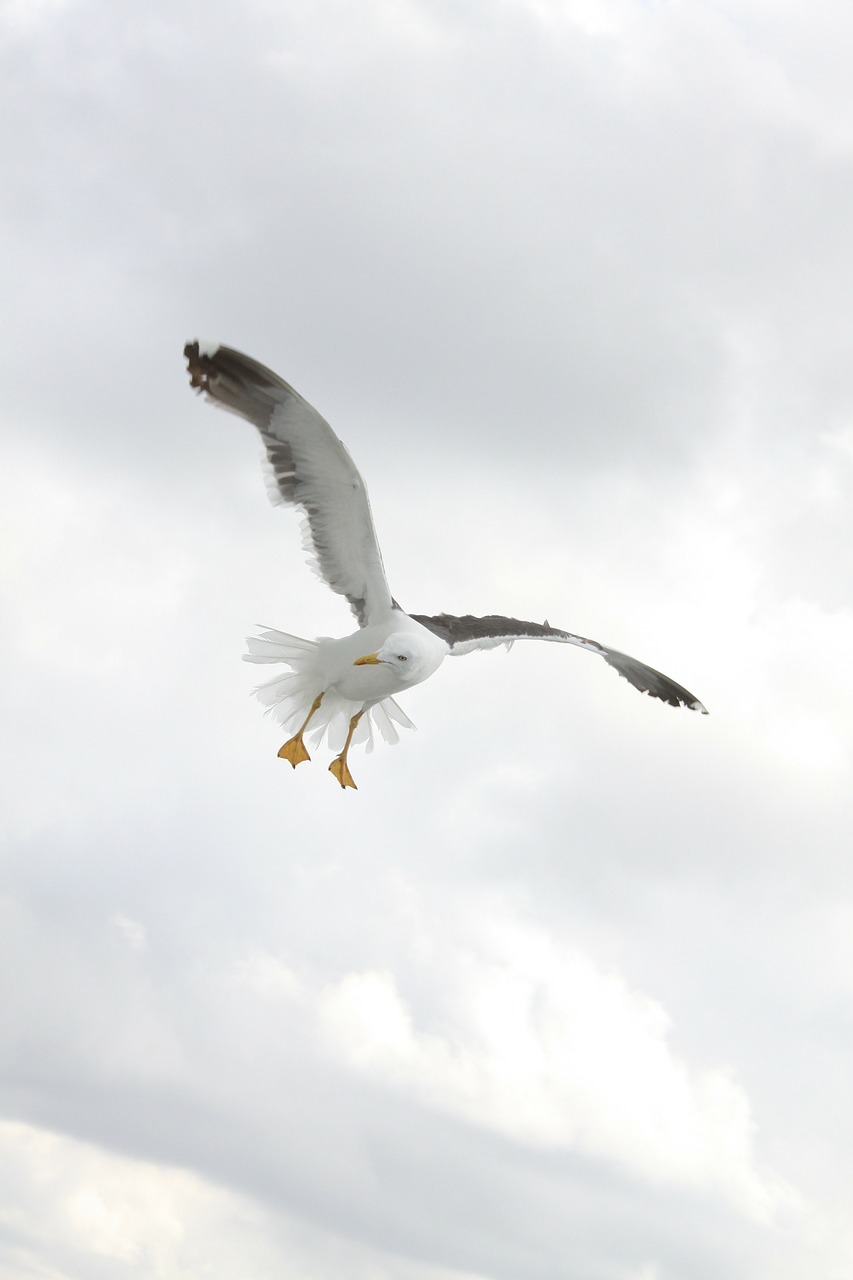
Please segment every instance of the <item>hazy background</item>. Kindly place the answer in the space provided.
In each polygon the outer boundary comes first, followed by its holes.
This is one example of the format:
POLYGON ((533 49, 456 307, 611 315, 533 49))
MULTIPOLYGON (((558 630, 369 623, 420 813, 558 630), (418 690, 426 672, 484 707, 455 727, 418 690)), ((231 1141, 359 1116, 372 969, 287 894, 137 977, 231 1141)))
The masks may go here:
POLYGON ((847 1280, 853 1269, 853 831, 851 795, 853 464, 853 9, 843 0, 444 0, 117 4, 114 0, 12 0, 2 14, 2 293, 3 869, 0 932, 0 1276, 13 1280, 847 1280), (710 707, 707 719, 642 698, 589 654, 535 643, 455 661, 401 700, 420 732, 351 762, 360 790, 344 794, 326 772, 327 751, 294 773, 274 757, 282 736, 249 696, 257 671, 240 663, 244 636, 262 623, 309 636, 350 630, 347 608, 304 568, 295 515, 267 505, 252 430, 191 396, 180 350, 194 336, 231 343, 278 370, 332 421, 366 475, 393 593, 411 611, 506 612, 579 630, 672 674, 710 707))

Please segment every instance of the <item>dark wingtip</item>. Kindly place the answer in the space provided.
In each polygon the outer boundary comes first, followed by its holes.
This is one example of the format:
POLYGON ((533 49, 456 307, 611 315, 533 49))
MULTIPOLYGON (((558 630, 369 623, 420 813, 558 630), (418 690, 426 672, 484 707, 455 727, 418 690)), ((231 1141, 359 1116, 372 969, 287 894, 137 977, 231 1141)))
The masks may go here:
POLYGON ((183 351, 187 364, 191 386, 198 391, 203 392, 209 390, 209 380, 211 373, 215 372, 213 362, 209 356, 202 353, 198 339, 185 344, 183 351))

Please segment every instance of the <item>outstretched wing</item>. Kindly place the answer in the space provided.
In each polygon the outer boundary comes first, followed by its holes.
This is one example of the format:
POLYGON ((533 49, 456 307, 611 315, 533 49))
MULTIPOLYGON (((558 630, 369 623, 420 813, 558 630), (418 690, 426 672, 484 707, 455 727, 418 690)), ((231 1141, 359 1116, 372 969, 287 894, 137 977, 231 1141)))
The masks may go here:
POLYGON ((433 617, 411 614, 415 620, 445 640, 449 646, 451 655, 461 655, 480 649, 488 649, 503 644, 511 645, 516 639, 533 638, 578 646, 602 657, 637 689, 674 706, 684 706, 708 715, 707 710, 695 696, 670 678, 627 655, 605 647, 596 642, 551 626, 547 623, 537 624, 495 615, 479 618, 468 615, 460 617, 444 614, 433 617))
POLYGON ((276 374, 239 352, 224 346, 205 347, 195 340, 184 347, 192 386, 203 392, 211 402, 245 418, 257 428, 263 440, 272 473, 272 500, 301 507, 307 519, 304 527, 306 547, 314 567, 333 591, 347 598, 361 627, 386 617, 392 604, 364 482, 344 445, 317 411, 276 374))

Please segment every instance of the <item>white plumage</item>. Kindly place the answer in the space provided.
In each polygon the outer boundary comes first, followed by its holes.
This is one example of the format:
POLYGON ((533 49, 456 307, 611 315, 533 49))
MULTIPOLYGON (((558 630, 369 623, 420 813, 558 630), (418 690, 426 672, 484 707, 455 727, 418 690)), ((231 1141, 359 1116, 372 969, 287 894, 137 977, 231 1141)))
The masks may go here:
POLYGON ((445 657, 493 647, 525 637, 575 645, 598 654, 638 689, 662 700, 706 713, 701 703, 681 685, 627 655, 558 628, 495 615, 484 618, 406 614, 393 599, 386 578, 364 483, 350 455, 326 421, 290 386, 271 371, 231 348, 190 343, 185 347, 191 383, 217 405, 240 415, 257 427, 266 448, 269 489, 274 501, 299 506, 304 512, 303 536, 310 560, 332 590, 348 599, 360 628, 344 638, 308 640, 270 629, 248 640, 248 662, 282 664, 289 669, 257 687, 258 699, 293 735, 278 754, 295 765, 310 757, 302 742, 304 733, 315 746, 327 735, 331 748, 340 752, 329 767, 343 787, 356 787, 346 761, 350 747, 363 742, 371 750, 375 728, 388 743, 399 741, 398 727, 414 727, 392 696, 434 674, 445 657))
MULTIPOLYGON (((306 735, 314 748, 320 746, 325 735, 331 750, 342 750, 351 718, 357 709, 367 703, 367 711, 355 731, 351 745, 365 744, 368 751, 373 749, 373 727, 387 743, 395 744, 400 740, 397 727, 414 728, 414 724, 391 696, 381 696, 385 689, 377 687, 380 675, 386 686, 396 692, 405 687, 389 664, 365 664, 355 668, 355 661, 370 651, 371 639, 381 648, 381 628, 378 637, 369 635, 375 629, 369 627, 342 639, 321 638, 312 642, 275 630, 266 630, 257 637, 248 637, 245 660, 260 663, 285 663, 291 670, 263 683, 255 689, 258 699, 288 731, 297 731, 319 690, 326 691, 322 703, 312 718, 306 735), (381 698, 371 704, 367 700, 377 695, 381 698)), ((428 674, 440 664, 447 649, 434 645, 436 661, 428 674)), ((417 683, 414 668, 406 684, 417 683)), ((402 637, 396 648, 404 648, 402 637)), ((407 663, 412 660, 407 651, 407 663)))

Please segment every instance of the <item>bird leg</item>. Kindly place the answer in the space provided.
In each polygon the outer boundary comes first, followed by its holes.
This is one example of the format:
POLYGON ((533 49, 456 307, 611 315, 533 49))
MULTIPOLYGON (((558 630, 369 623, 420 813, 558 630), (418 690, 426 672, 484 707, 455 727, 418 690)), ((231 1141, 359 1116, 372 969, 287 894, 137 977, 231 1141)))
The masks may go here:
POLYGON ((303 735, 309 722, 318 709, 323 697, 322 691, 315 699, 307 716, 297 733, 282 746, 277 753, 279 757, 290 762, 295 770, 297 764, 311 759, 303 741, 303 735))
POLYGON ((339 782, 342 788, 350 787, 357 790, 356 785, 347 764, 347 755, 355 729, 364 712, 364 708, 352 717, 344 746, 339 756, 334 759, 329 766, 329 770, 339 782))

